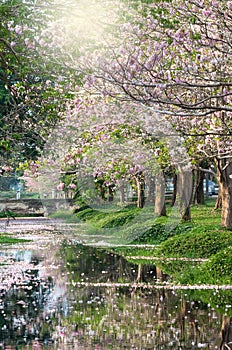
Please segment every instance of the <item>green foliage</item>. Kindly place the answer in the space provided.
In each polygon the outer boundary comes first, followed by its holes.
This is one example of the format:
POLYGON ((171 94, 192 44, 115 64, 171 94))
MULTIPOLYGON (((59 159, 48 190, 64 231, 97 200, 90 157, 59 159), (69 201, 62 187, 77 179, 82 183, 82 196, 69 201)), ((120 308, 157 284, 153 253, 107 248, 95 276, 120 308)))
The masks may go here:
POLYGON ((85 220, 93 225, 96 229, 102 227, 115 227, 120 226, 120 234, 123 239, 131 244, 137 244, 138 247, 118 247, 113 249, 116 253, 125 257, 130 260, 130 256, 133 256, 132 263, 143 264, 154 264, 158 266, 166 273, 172 277, 173 281, 185 284, 225 284, 232 283, 231 278, 232 255, 231 252, 232 240, 231 231, 222 229, 220 225, 220 212, 212 210, 214 202, 210 199, 206 205, 192 206, 192 213, 193 220, 189 223, 180 222, 174 229, 168 228, 168 217, 163 217, 151 219, 150 212, 153 208, 146 208, 146 212, 142 210, 138 211, 136 207, 125 208, 116 212, 100 212, 94 209, 86 208, 78 213, 79 220, 85 220), (172 258, 176 257, 193 259, 189 261, 175 260, 169 260, 164 258, 172 258), (150 244, 157 245, 152 248, 138 246, 143 244, 150 244), (194 258, 210 258, 206 262, 193 260, 194 258), (160 261, 152 260, 153 256, 162 258, 160 261), (133 258, 138 255, 138 260, 133 258), (145 213, 147 213, 147 220, 145 213))
POLYGON ((175 236, 170 238, 161 244, 158 250, 158 255, 167 257, 178 257, 201 258, 207 258, 216 253, 221 249, 225 248, 232 245, 232 236, 230 231, 223 231, 197 232, 196 234, 194 229, 188 233, 175 236))
POLYGON ((4 211, 0 211, 0 218, 13 218, 14 217, 14 213, 12 211, 6 210, 2 210, 4 211))
POLYGON ((204 269, 209 272, 213 279, 214 278, 218 278, 223 280, 224 278, 225 277, 230 276, 230 281, 226 281, 231 283, 232 281, 231 269, 232 265, 232 246, 229 246, 216 254, 210 258, 209 262, 204 263, 204 269))
POLYGON ((100 211, 90 208, 85 208, 77 213, 78 218, 87 222, 95 227, 95 234, 99 228, 109 228, 120 227, 120 234, 123 240, 131 244, 138 244, 137 248, 123 247, 114 248, 114 251, 130 260, 133 255, 133 263, 154 264, 160 267, 162 271, 170 275, 175 282, 186 284, 231 284, 232 250, 232 238, 231 231, 222 229, 220 223, 220 212, 212 210, 214 202, 210 200, 204 205, 192 206, 192 222, 180 222, 177 226, 172 229, 168 225, 168 217, 162 217, 151 219, 151 215, 152 207, 138 210, 134 205, 117 211, 100 211), (168 260, 169 256, 171 258, 185 258, 194 259, 189 261, 178 260, 168 260), (138 247, 143 244, 150 244, 157 245, 152 248, 138 247), (197 261, 193 258, 208 258, 210 261, 197 261), (150 259, 155 256, 161 259, 159 261, 150 259), (136 255, 138 259, 134 259, 136 255))
POLYGON ((98 228, 112 228, 125 225, 131 221, 139 211, 139 209, 135 208, 130 209, 128 208, 121 209, 116 211, 108 212, 110 211, 100 211, 95 209, 89 208, 85 208, 87 209, 81 210, 77 213, 77 217, 81 220, 84 221, 88 221, 89 223, 94 225, 98 228))
POLYGON ((100 226, 98 227, 107 228, 111 228, 125 225, 132 221, 136 214, 137 213, 131 212, 133 213, 123 212, 117 212, 115 213, 101 218, 103 219, 98 220, 97 226, 98 225, 100 226))
MULTIPOLYGON (((157 246, 152 247, 142 247, 140 248, 139 246, 135 247, 128 247, 124 246, 122 247, 117 247, 113 249, 114 252, 119 254, 125 257, 127 257, 134 256, 132 257, 139 256, 148 257, 148 258, 152 256, 156 256, 157 246)), ((133 260, 133 264, 135 262, 136 264, 136 260, 133 260)), ((148 263, 147 259, 144 263, 148 263)), ((151 261, 148 262, 151 263, 151 261)))
POLYGON ((197 283, 210 284, 232 284, 231 266, 232 268, 232 246, 230 246, 225 249, 219 251, 214 255, 211 256, 209 260, 200 265, 195 267, 191 270, 186 269, 183 274, 183 269, 179 276, 177 276, 179 281, 182 283, 194 283, 199 284, 197 283))
POLYGON ((220 251, 216 254, 211 256, 209 260, 200 264, 201 263, 196 263, 176 262, 170 261, 158 263, 159 266, 167 273, 173 277, 174 281, 183 284, 199 284, 226 285, 232 283, 231 271, 232 263, 232 246, 220 251))
POLYGON ((72 223, 79 223, 80 221, 77 217, 73 212, 74 211, 68 210, 58 210, 58 211, 50 215, 50 218, 57 219, 61 219, 65 221, 65 222, 72 223))
POLYGON ((55 70, 54 63, 51 64, 46 54, 41 55, 39 48, 34 49, 27 46, 26 41, 34 43, 36 35, 39 37, 41 29, 45 28, 48 21, 50 10, 45 1, 40 1, 40 6, 34 6, 34 2, 23 2, 20 0, 7 0, 0 3, 0 13, 1 17, 0 30, 0 119, 0 155, 6 163, 16 166, 27 159, 36 159, 39 155, 44 146, 47 136, 60 118, 60 113, 65 107, 66 101, 70 97, 70 93, 65 86, 67 83, 64 78, 62 82, 58 82, 57 78, 63 69, 58 63, 55 70))
POLYGON ((197 266, 202 264, 202 262, 194 261, 195 260, 190 261, 172 260, 159 260, 161 261, 156 261, 156 265, 165 273, 171 277, 173 282, 176 283, 191 284, 195 284, 195 280, 192 277, 192 272, 197 266), (185 282, 180 278, 188 273, 188 271, 191 276, 188 282, 186 280, 185 282))
MULTIPOLYGON (((186 237, 187 232, 191 236, 192 232, 194 238, 197 233, 221 231, 220 218, 220 212, 212 210, 214 202, 210 201, 205 206, 192 206, 192 222, 180 222, 172 229, 172 221, 170 217, 156 217, 153 213, 153 206, 149 206, 140 210, 134 205, 129 206, 122 209, 111 208, 113 210, 97 210, 93 208, 85 207, 80 208, 78 213, 76 214, 80 221, 84 221, 95 227, 95 234, 99 228, 111 228, 120 227, 120 237, 129 243, 138 244, 159 244, 174 236, 179 235, 186 237)), ((194 239, 194 243, 193 247, 191 246, 191 250, 196 248, 194 239)), ((170 212, 170 208, 168 208, 168 212, 170 212)))
POLYGON ((140 235, 134 239, 133 239, 132 243, 135 244, 146 244, 144 243, 151 244, 159 244, 165 241, 169 238, 176 235, 177 234, 181 233, 183 234, 187 232, 191 229, 191 225, 179 225, 173 229, 169 229, 164 223, 154 223, 148 228, 144 232, 142 235, 140 235))
POLYGON ((200 300, 205 303, 208 304, 217 311, 218 311, 223 315, 232 317, 232 290, 223 290, 218 289, 208 290, 204 290, 200 289, 202 290, 194 290, 188 291, 186 292, 191 300, 200 300))
POLYGON ((75 215, 81 220, 85 222, 90 220, 96 216, 100 214, 99 213, 98 211, 91 208, 86 208, 88 209, 81 210, 75 215))
POLYGON ((220 285, 232 283, 231 269, 232 265, 232 239, 230 231, 222 231, 220 232, 203 232, 196 234, 192 233, 182 236, 177 236, 169 239, 158 247, 157 248, 156 255, 161 257, 190 257, 209 258, 209 260, 204 262, 188 261, 159 261, 157 264, 163 271, 172 276, 175 281, 182 284, 218 284, 220 285))
POLYGON ((30 242, 30 240, 22 239, 15 238, 5 234, 5 233, 0 234, 0 244, 12 244, 17 243, 30 242))

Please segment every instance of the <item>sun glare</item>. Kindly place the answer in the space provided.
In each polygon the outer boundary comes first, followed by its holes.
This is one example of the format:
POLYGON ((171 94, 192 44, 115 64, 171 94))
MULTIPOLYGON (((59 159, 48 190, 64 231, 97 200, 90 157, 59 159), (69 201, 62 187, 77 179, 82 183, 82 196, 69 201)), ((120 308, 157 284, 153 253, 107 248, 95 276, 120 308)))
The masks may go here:
POLYGON ((68 3, 64 1, 62 7, 60 1, 60 9, 63 9, 58 14, 59 19, 64 27, 64 32, 66 32, 71 38, 75 37, 78 42, 99 42, 104 41, 107 33, 112 32, 116 16, 116 10, 115 2, 111 1, 106 1, 102 0, 98 1, 90 0, 76 0, 68 3))

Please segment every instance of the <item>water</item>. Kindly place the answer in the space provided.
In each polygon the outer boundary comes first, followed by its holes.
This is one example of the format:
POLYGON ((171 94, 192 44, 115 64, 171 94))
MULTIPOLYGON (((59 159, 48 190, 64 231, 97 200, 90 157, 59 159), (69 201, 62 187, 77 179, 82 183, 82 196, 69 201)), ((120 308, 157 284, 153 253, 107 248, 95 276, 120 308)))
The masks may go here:
POLYGON ((169 349, 230 349, 231 327, 230 323, 232 295, 232 290, 208 289, 204 285, 204 290, 179 289, 170 285, 167 277, 153 264, 144 266, 132 264, 108 249, 84 246, 62 235, 50 233, 39 235, 23 235, 32 239, 32 242, 10 246, 1 246, 0 253, 0 349, 71 349, 169 349), (222 343, 222 330, 224 330, 224 339, 228 344, 222 343))

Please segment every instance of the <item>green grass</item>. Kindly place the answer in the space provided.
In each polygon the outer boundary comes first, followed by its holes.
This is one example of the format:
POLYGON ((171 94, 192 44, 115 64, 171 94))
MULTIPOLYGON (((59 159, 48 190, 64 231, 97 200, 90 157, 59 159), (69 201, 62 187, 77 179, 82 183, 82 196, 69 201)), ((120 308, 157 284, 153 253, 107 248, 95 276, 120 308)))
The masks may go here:
MULTIPOLYGON (((151 248, 152 247, 130 247, 122 246, 124 247, 119 247, 113 248, 113 251, 116 253, 120 254, 120 255, 128 258, 129 260, 131 255, 132 257, 139 256, 148 257, 149 260, 149 257, 156 256, 158 247, 155 246, 151 248)), ((133 262, 135 261, 137 260, 133 260, 133 262)))
MULTIPOLYGON (((3 199, 16 199, 16 191, 1 191, 0 194, 0 198, 3 199)), ((27 198, 31 198, 35 199, 39 198, 39 193, 35 192, 30 192, 22 191, 20 195, 21 200, 22 199, 27 198)))
POLYGON ((188 222, 172 221, 169 207, 167 217, 155 217, 153 213, 153 207, 149 207, 142 209, 138 209, 132 206, 116 210, 105 210, 100 211, 90 208, 85 208, 77 213, 78 220, 85 222, 90 225, 92 230, 95 234, 105 232, 103 229, 110 229, 118 235, 122 242, 132 244, 138 245, 138 248, 121 247, 113 248, 116 253, 124 256, 129 260, 133 255, 132 263, 154 264, 160 267, 163 271, 171 276, 174 282, 178 283, 193 284, 209 283, 214 284, 231 284, 232 257, 232 231, 221 228, 221 214, 220 210, 214 210, 214 200, 210 199, 204 205, 192 206, 191 211, 192 220, 188 222), (209 258, 207 262, 164 260, 172 257, 187 258, 209 258), (139 247, 141 244, 148 244, 157 245, 153 248, 147 248, 139 247), (160 258, 160 261, 152 260, 154 256, 160 258), (137 260, 133 259, 137 256, 137 260))
POLYGON ((173 277, 173 280, 179 283, 188 284, 232 284, 232 277, 231 273, 232 267, 232 234, 231 230, 221 228, 221 212, 213 210, 212 202, 205 206, 200 206, 192 207, 192 216, 191 229, 186 233, 182 234, 178 234, 161 243, 156 252, 157 256, 164 258, 173 257, 202 258, 209 258, 208 262, 199 263, 166 261, 158 262, 159 267, 165 272, 173 277))
POLYGON ((10 235, 4 233, 0 233, 0 244, 8 244, 21 243, 30 242, 30 240, 24 239, 11 237, 10 235))
POLYGON ((41 214, 29 213, 23 214, 19 214, 12 211, 6 210, 4 210, 0 212, 0 218, 7 218, 5 219, 9 218, 10 220, 14 218, 31 217, 36 217, 41 216, 41 214))
POLYGON ((85 207, 76 213, 76 217, 82 222, 84 222, 90 226, 90 231, 94 231, 97 234, 102 234, 102 229, 112 229, 117 228, 118 236, 129 243, 138 244, 159 244, 165 241, 170 237, 180 234, 204 232, 209 232, 221 230, 220 220, 220 211, 213 210, 213 202, 209 201, 206 206, 192 206, 192 222, 182 222, 177 218, 172 219, 172 218, 169 214, 172 209, 168 208, 168 217, 156 217, 153 213, 154 209, 152 206, 141 209, 136 208, 136 206, 130 206, 123 208, 104 209, 98 210, 93 208, 85 207))
POLYGON ((215 254, 210 257, 209 260, 205 262, 198 266, 196 266, 192 269, 182 269, 176 277, 180 283, 189 284, 190 282, 196 284, 219 284, 221 285, 232 284, 232 276, 231 272, 232 264, 232 245, 228 247, 219 251, 215 254))
POLYGON ((68 210, 60 210, 50 215, 49 217, 55 219, 60 219, 68 223, 80 223, 80 219, 72 212, 74 211, 68 210))
POLYGON ((184 235, 180 234, 170 238, 161 244, 157 252, 158 256, 163 257, 176 257, 199 258, 207 258, 216 253, 220 250, 232 245, 232 235, 231 231, 217 231, 211 230, 208 232, 203 231, 199 232, 192 227, 192 230, 184 235))
POLYGON ((180 219, 173 218, 169 215, 171 211, 169 207, 167 217, 155 217, 152 206, 141 209, 139 209, 135 206, 128 206, 123 208, 101 209, 96 209, 88 207, 81 208, 76 214, 76 219, 89 225, 91 233, 93 231, 97 234, 102 234, 103 230, 101 229, 117 229, 118 235, 123 239, 129 243, 138 244, 160 244, 168 239, 177 235, 190 233, 189 235, 194 234, 194 238, 198 233, 207 232, 222 232, 220 221, 220 211, 213 210, 214 201, 210 200, 203 206, 193 206, 191 210, 192 218, 191 222, 181 222, 180 219))
POLYGON ((113 228, 118 226, 122 226, 128 223, 138 214, 140 210, 138 208, 129 206, 129 207, 113 209, 102 209, 98 210, 93 208, 88 208, 88 207, 83 210, 79 210, 76 215, 79 219, 86 222, 87 220, 90 224, 94 224, 97 228, 113 228))

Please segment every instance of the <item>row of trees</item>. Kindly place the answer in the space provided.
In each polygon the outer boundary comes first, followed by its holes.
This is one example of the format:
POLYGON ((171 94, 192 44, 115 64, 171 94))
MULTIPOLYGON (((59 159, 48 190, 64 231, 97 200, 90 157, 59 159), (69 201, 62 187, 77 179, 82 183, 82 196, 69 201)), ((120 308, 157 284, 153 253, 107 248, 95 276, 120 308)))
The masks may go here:
MULTIPOLYGON (((121 26, 118 45, 109 45, 104 56, 97 60, 94 73, 95 79, 93 83, 98 91, 102 89, 105 94, 124 100, 131 100, 150 108, 153 113, 149 124, 154 128, 153 119, 154 114, 162 115, 169 124, 184 137, 188 154, 198 167, 205 160, 215 159, 217 167, 222 199, 222 226, 231 227, 231 196, 232 192, 231 133, 231 68, 230 64, 231 52, 230 48, 231 30, 230 2, 212 1, 192 1, 187 3, 183 1, 159 1, 139 8, 135 16, 121 26)), ((93 66, 91 57, 88 67, 93 66)), ((94 58, 99 57, 95 51, 94 58)))
MULTIPOLYGON (((68 185, 81 187, 85 179, 92 177, 102 193, 116 188, 120 189, 123 181, 133 182, 139 191, 140 204, 142 207, 145 182, 157 177, 156 195, 163 187, 164 175, 171 172, 177 177, 178 198, 182 218, 190 219, 189 205, 192 197, 192 169, 198 174, 202 168, 216 169, 222 201, 222 223, 224 227, 232 228, 232 209, 231 78, 231 1, 204 1, 160 0, 154 1, 100 1, 98 5, 90 0, 87 7, 79 0, 60 3, 56 1, 52 2, 45 9, 42 2, 24 4, 26 10, 30 10, 30 15, 18 16, 23 25, 15 20, 9 20, 9 11, 4 26, 4 34, 8 44, 10 37, 17 37, 17 45, 11 48, 3 41, 4 49, 17 67, 17 57, 23 57, 23 75, 17 75, 17 83, 9 84, 21 97, 20 103, 16 100, 16 106, 24 106, 21 119, 26 130, 43 137, 46 142, 44 157, 51 170, 51 161, 55 172, 70 176, 68 185), (31 14, 38 20, 31 26, 31 14), (59 119, 63 119, 59 126, 53 127, 59 119), (34 76, 30 82, 24 78, 34 76), (28 64, 28 56, 32 63, 28 64)), ((159 200, 158 212, 164 213, 163 200, 159 200)), ((17 9, 6 1, 4 7, 11 11, 17 9)), ((3 138, 8 146, 13 132, 3 138)), ((35 141, 36 147, 44 148, 44 142, 35 141)), ((14 143, 25 149, 26 141, 14 143)), ((4 123, 9 113, 4 112, 1 118, 4 123)), ((16 109, 10 106, 10 111, 15 113, 16 109)))

